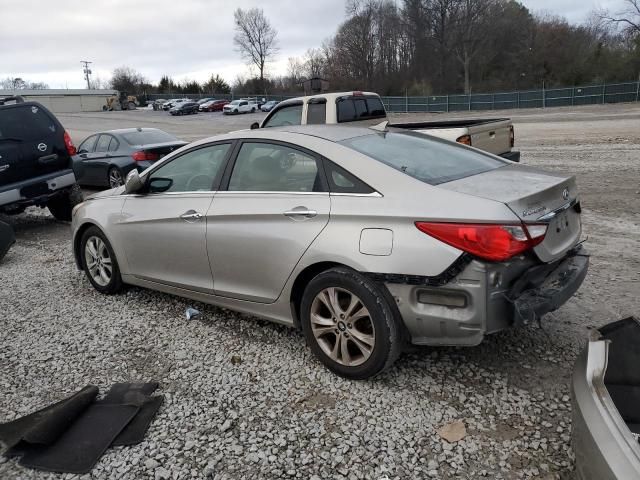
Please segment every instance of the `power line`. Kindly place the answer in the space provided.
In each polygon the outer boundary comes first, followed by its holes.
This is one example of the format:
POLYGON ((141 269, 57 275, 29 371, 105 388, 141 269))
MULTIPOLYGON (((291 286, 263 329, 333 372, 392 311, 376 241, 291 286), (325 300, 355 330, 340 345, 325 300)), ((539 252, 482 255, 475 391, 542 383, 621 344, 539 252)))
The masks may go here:
POLYGON ((83 61, 85 60, 79 62, 83 64, 83 73, 84 73, 87 84, 87 89, 91 89, 90 80, 90 76, 92 72, 89 68, 89 64, 94 63, 90 61, 83 61))

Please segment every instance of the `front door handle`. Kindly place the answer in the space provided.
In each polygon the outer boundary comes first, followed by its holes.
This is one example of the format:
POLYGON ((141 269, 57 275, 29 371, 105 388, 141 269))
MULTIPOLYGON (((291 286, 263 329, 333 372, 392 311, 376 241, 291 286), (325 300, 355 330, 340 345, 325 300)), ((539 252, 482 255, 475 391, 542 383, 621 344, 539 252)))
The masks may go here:
POLYGON ((292 209, 283 213, 285 216, 294 218, 299 217, 311 218, 317 216, 317 211, 309 209, 303 206, 299 206, 292 209))
POLYGON ((181 215, 180 218, 189 223, 197 222, 198 221, 202 218, 202 214, 193 210, 188 210, 188 211, 181 215))

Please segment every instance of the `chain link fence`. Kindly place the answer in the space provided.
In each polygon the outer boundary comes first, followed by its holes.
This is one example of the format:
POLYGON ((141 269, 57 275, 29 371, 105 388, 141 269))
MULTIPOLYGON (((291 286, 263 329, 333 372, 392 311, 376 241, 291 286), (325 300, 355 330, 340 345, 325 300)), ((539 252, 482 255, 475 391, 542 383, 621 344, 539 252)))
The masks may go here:
MULTIPOLYGON (((629 102, 638 102, 640 98, 640 81, 622 83, 559 88, 492 93, 438 95, 434 96, 385 96, 381 97, 387 111, 399 113, 420 112, 452 112, 527 108, 541 108, 565 106, 629 102)), ((149 101, 174 98, 189 98, 195 100, 211 98, 232 100, 242 98, 254 98, 280 101, 301 95, 211 94, 158 94, 142 95, 138 97, 149 101)))

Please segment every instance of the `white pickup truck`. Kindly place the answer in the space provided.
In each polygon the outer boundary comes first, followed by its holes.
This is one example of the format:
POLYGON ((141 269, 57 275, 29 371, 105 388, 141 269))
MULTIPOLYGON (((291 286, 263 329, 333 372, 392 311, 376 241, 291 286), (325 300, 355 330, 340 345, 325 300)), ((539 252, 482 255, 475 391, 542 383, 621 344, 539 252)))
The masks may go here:
MULTIPOLYGON (((379 96, 374 92, 355 92, 327 93, 289 99, 279 103, 260 124, 256 123, 251 125, 251 129, 291 125, 351 123, 351 122, 377 124, 388 118, 385 109, 379 96)), ((468 119, 406 123, 396 123, 387 125, 393 128, 407 129, 461 143, 501 156, 509 160, 519 162, 521 152, 513 150, 515 136, 511 119, 468 119)))
POLYGON ((238 99, 240 100, 235 100, 223 106, 223 114, 227 115, 228 114, 251 113, 255 112, 259 109, 257 102, 251 99, 238 99))

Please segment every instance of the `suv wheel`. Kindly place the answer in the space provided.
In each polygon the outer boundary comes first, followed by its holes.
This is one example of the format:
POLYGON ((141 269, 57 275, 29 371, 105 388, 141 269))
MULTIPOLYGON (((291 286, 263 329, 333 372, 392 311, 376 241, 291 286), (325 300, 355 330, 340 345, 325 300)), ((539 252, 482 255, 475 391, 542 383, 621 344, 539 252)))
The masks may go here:
POLYGON ((111 167, 108 172, 108 183, 111 188, 116 188, 124 184, 124 178, 122 173, 118 167, 111 167))
POLYGON ((93 287, 100 292, 106 294, 113 294, 122 290, 123 285, 118 264, 113 249, 103 233, 98 227, 90 227, 83 234, 80 245, 82 265, 86 275, 93 287))
POLYGON ((402 343, 401 330, 392 307, 384 294, 376 284, 357 272, 344 268, 336 268, 324 272, 315 277, 306 288, 301 303, 301 321, 303 332, 312 351, 326 367, 338 375, 351 379, 365 379, 377 375, 393 364, 401 352, 402 343))
POLYGON ((83 196, 79 186, 76 183, 72 188, 49 199, 47 203, 47 206, 52 215, 58 220, 63 221, 71 221, 72 217, 72 211, 74 207, 83 201, 83 196))

